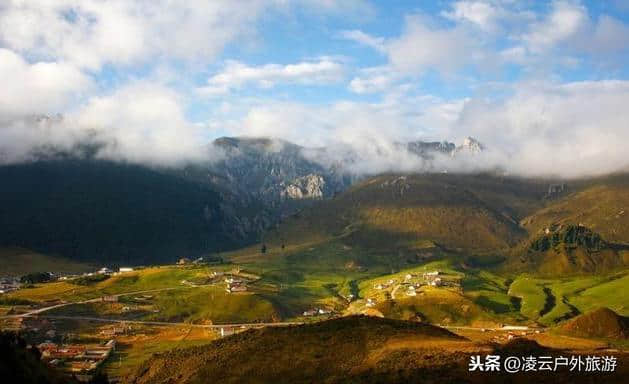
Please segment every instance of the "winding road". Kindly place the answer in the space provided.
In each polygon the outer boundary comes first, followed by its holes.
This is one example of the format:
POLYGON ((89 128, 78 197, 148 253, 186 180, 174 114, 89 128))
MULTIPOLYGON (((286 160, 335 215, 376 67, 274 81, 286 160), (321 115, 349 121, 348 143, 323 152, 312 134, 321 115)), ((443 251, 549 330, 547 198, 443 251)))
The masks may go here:
POLYGON ((217 324, 196 324, 181 322, 142 321, 140 320, 127 320, 79 316, 67 316, 43 315, 42 318, 65 320, 81 320, 98 322, 113 323, 138 324, 161 326, 174 326, 212 329, 227 328, 253 328, 289 326, 306 324, 303 322, 282 322, 260 323, 239 323, 217 324))
MULTIPOLYGON (((54 309, 76 304, 83 304, 94 303, 103 301, 103 296, 95 298, 81 301, 68 302, 57 304, 51 306, 39 308, 34 310, 19 314, 2 316, 1 318, 16 318, 27 317, 37 315, 54 309)), ((187 286, 163 288, 130 292, 120 293, 119 294, 103 295, 105 296, 118 298, 124 296, 144 294, 182 289, 188 289, 212 286, 214 284, 207 284, 205 285, 187 286)))
MULTIPOLYGON (((70 305, 103 302, 103 296, 95 298, 81 301, 62 303, 46 307, 39 308, 34 310, 19 314, 2 316, 0 318, 22 318, 34 316, 51 319, 70 320, 81 320, 97 322, 110 323, 138 324, 160 326, 172 326, 198 328, 212 329, 229 328, 250 328, 273 327, 278 327, 305 324, 302 322, 284 322, 262 323, 241 323, 219 324, 196 324, 181 322, 173 322, 153 321, 131 320, 105 318, 84 316, 76 316, 46 315, 45 312, 70 305)), ((118 297, 183 289, 190 289, 211 286, 215 284, 207 284, 203 285, 174 287, 146 290, 107 295, 111 297, 118 297)))

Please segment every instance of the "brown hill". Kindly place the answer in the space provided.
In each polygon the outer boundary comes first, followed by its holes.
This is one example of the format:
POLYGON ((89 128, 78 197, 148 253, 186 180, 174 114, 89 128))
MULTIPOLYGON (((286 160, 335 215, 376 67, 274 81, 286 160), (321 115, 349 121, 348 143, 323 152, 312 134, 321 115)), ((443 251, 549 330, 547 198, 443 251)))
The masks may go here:
MULTIPOLYGON (((435 350, 439 345, 458 344, 469 344, 463 339, 442 328, 424 324, 372 317, 355 316, 336 319, 309 325, 251 330, 222 339, 208 345, 156 355, 143 365, 129 381, 135 383, 195 383, 288 382, 292 383, 309 382, 344 382, 350 377, 358 378, 370 370, 373 365, 384 360, 393 353, 397 353, 411 347, 421 346, 435 350)), ((440 359, 457 361, 446 354, 439 355, 437 351, 434 363, 440 359)), ((387 368, 377 374, 384 374, 388 372, 387 368)))
POLYGON ((566 322, 559 329, 560 333, 581 337, 598 338, 625 339, 629 338, 629 317, 624 317, 617 314, 612 310, 603 307, 579 316, 566 322))
POLYGON ((560 225, 575 224, 580 224, 589 228, 598 233, 608 241, 612 243, 629 244, 629 177, 625 174, 590 180, 576 181, 568 184, 570 192, 560 198, 549 201, 546 207, 537 211, 523 219, 520 223, 532 234, 542 233, 546 228, 560 225))
POLYGON ((421 174, 417 175, 386 175, 370 178, 358 184, 331 200, 323 201, 310 209, 288 219, 275 230, 268 233, 267 240, 272 243, 284 242, 289 245, 335 237, 343 237, 343 241, 351 246, 362 246, 372 249, 412 248, 418 244, 432 242, 445 249, 479 252, 507 248, 526 238, 526 231, 519 227, 518 221, 543 206, 548 181, 537 181, 482 175, 421 174))
MULTIPOLYGON (((555 373, 546 371, 515 374, 500 372, 469 372, 470 356, 493 354, 504 356, 558 356, 567 352, 540 347, 535 341, 517 340, 497 348, 475 344, 443 329, 425 324, 378 318, 358 316, 337 319, 301 326, 252 330, 221 339, 207 345, 155 355, 139 368, 136 373, 124 379, 125 383, 145 384, 160 383, 178 384, 189 383, 437 383, 467 383, 471 384, 502 383, 596 383, 601 381, 601 373, 571 372, 567 370, 555 373)), ((605 383, 622 383, 628 374, 625 355, 620 355, 619 369, 613 373, 605 373, 605 383)))
POLYGON ((267 254, 291 255, 293 262, 311 263, 317 266, 344 266, 350 262, 363 267, 384 266, 394 268, 438 258, 463 256, 467 265, 473 267, 493 267, 504 261, 502 268, 507 271, 522 271, 552 273, 595 273, 629 265, 629 175, 616 175, 597 179, 562 181, 558 184, 549 179, 526 179, 485 174, 425 174, 403 175, 392 174, 372 177, 356 184, 332 199, 322 201, 288 218, 264 235, 267 254), (573 235, 561 228, 574 228, 579 232, 581 227, 588 229, 588 233, 577 233, 575 242, 568 239, 573 235), (539 241, 539 246, 548 241, 548 246, 533 249, 532 244, 539 241), (561 237, 561 244, 554 244, 556 231, 561 237), (327 244, 330 252, 321 251, 327 244))

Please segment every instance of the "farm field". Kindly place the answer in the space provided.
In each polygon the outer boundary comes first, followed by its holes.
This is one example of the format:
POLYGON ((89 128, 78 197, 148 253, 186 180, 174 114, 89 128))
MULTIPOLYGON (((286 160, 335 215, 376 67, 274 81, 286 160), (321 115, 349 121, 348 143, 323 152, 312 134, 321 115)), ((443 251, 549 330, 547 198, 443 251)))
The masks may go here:
MULTIPOLYGON (((605 274, 577 276, 554 279, 527 274, 509 276, 483 269, 464 268, 456 258, 449 258, 387 273, 383 267, 349 264, 337 269, 337 261, 326 264, 326 260, 336 260, 338 253, 351 253, 356 251, 340 248, 337 244, 324 242, 323 246, 257 257, 254 262, 236 264, 152 267, 112 276, 102 281, 80 284, 70 280, 39 284, 5 295, 5 299, 22 300, 43 306, 53 302, 78 303, 56 309, 48 314, 89 316, 156 321, 207 323, 295 320, 301 317, 301 313, 311 308, 322 307, 340 314, 383 310, 393 317, 409 317, 411 312, 434 322, 472 323, 485 321, 517 323, 537 323, 550 326, 599 306, 606 306, 622 315, 629 314, 629 300, 622 295, 629 285, 629 271, 625 270, 605 274), (247 292, 232 294, 225 292, 223 278, 213 278, 212 272, 227 273, 238 270, 256 277, 248 286, 247 292), (440 286, 421 286, 421 275, 431 271, 439 273, 440 286), (120 295, 115 304, 95 302, 98 297, 120 295), (405 276, 413 276, 418 293, 410 296, 411 288, 405 276), (136 297, 142 293, 151 296, 149 301, 136 297), (312 268, 309 259, 316 258, 317 268, 312 268), (369 298, 373 305, 367 306, 369 298)), ((241 254, 232 257, 232 261, 255 259, 241 254)))
MULTIPOLYGON (((479 333, 480 329, 499 329, 504 325, 552 328, 598 306, 607 306, 625 316, 629 305, 623 293, 629 282, 629 270, 624 270, 591 276, 574 276, 555 279, 527 274, 509 275, 487 269, 471 268, 462 264, 459 258, 453 257, 389 271, 382 267, 349 263, 360 250, 344 248, 337 243, 326 242, 317 246, 262 255, 256 250, 232 256, 230 262, 219 265, 170 265, 146 268, 113 276, 101 281, 81 281, 83 285, 70 281, 43 283, 8 294, 6 298, 28 301, 37 308, 64 301, 68 304, 42 313, 57 322, 68 324, 64 332, 77 333, 80 338, 90 339, 103 327, 128 322, 135 331, 117 337, 120 346, 104 367, 112 378, 125 375, 155 354, 174 349, 207 344, 219 336, 217 330, 193 327, 197 325, 242 323, 315 322, 335 317, 359 314, 422 322, 451 327, 453 331, 479 341, 506 340, 504 332, 479 333), (246 292, 228 293, 223 280, 232 273, 249 278, 246 292), (303 316, 306 311, 325 309, 326 315, 303 316), (116 302, 104 302, 99 299, 105 296, 117 296, 116 302), (339 266, 336 257, 348 253, 344 265, 339 266), (141 322, 163 322, 164 326, 153 326, 141 322), (438 275, 439 285, 431 285, 438 275), (310 263, 316 258, 316 268, 310 263)), ((582 348, 593 348, 609 341, 571 339, 545 332, 535 337, 541 345, 582 348)), ((5 316, 17 313, 12 305, 0 305, 5 316)), ((613 343, 616 347, 625 348, 623 343, 613 343)))
POLYGON ((47 271, 58 273, 79 273, 88 272, 95 267, 87 263, 74 261, 66 258, 48 255, 32 251, 28 249, 16 247, 0 247, 0 260, 2 260, 2 267, 0 271, 0 276, 10 276, 23 275, 34 272, 47 271))

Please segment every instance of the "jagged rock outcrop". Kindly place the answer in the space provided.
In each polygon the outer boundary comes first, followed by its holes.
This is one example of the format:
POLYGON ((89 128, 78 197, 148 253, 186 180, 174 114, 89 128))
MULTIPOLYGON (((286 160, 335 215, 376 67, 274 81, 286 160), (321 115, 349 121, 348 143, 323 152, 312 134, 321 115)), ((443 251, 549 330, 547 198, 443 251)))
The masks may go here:
POLYGON ((300 200, 303 199, 322 199, 325 194, 325 190, 326 182, 322 175, 310 174, 305 176, 296 178, 292 182, 284 184, 285 185, 284 189, 280 191, 280 196, 284 198, 300 200))
POLYGON ((451 153, 453 157, 462 154, 468 154, 475 155, 479 154, 485 150, 485 146, 473 137, 467 137, 462 144, 456 147, 451 153))

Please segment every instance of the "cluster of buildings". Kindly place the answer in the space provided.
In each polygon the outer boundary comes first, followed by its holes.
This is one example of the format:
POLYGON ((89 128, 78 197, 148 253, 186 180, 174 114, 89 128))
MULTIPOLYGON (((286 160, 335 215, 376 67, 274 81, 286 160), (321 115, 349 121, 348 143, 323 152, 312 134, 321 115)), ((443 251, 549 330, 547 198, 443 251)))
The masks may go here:
POLYGON ((422 275, 423 280, 425 281, 427 285, 434 286, 439 286, 443 285, 443 282, 441 276, 440 278, 441 272, 439 271, 433 271, 429 272, 424 272, 422 275))
POLYGON ((20 289, 21 285, 19 277, 4 277, 0 279, 0 294, 7 293, 20 289))
POLYGON ((394 279, 390 279, 385 283, 379 283, 374 285, 374 288, 380 290, 388 289, 390 287, 394 285, 397 281, 394 279))
POLYGON ((309 317, 325 315, 332 314, 333 312, 332 310, 321 308, 315 308, 304 311, 302 315, 305 317, 309 317))
POLYGON ((113 352, 116 346, 116 341, 112 339, 102 345, 78 345, 74 344, 66 345, 62 345, 50 342, 41 343, 37 347, 41 354, 41 359, 51 366, 53 366, 68 374, 77 375, 86 375, 93 374, 100 366, 113 352))
POLYGON ((177 263, 178 265, 195 264, 199 264, 203 263, 204 260, 203 257, 200 257, 194 260, 188 259, 190 258, 183 258, 179 259, 177 263))
MULTIPOLYGON (((94 272, 83 273, 82 275, 70 274, 59 276, 51 272, 44 272, 48 277, 46 281, 52 281, 56 280, 63 281, 71 280, 83 276, 108 275, 115 275, 125 273, 133 272, 135 268, 129 267, 119 267, 117 272, 107 267, 102 267, 102 268, 94 272)), ((0 294, 12 292, 21 288, 23 284, 20 276, 14 276, 10 277, 4 277, 0 278, 0 294)))
POLYGON ((108 337, 112 338, 120 335, 124 335, 128 333, 132 329, 131 326, 128 326, 123 323, 124 324, 102 328, 100 331, 100 335, 104 337, 108 337))
MULTIPOLYGON (((411 297, 417 296, 419 288, 423 286, 442 287, 460 287, 459 281, 455 278, 444 276, 443 272, 436 270, 419 273, 407 273, 404 277, 402 281, 398 283, 398 279, 391 278, 385 282, 377 282, 373 287, 378 290, 386 290, 385 297, 390 297, 389 294, 393 296, 399 288, 405 289, 404 294, 411 297), (392 292, 387 292, 390 287, 394 287, 392 292)), ((368 299, 366 306, 371 307, 375 305, 375 299, 368 299)))
POLYGON ((117 272, 107 267, 102 267, 101 269, 94 273, 89 273, 88 275, 98 274, 105 275, 114 275, 132 272, 134 271, 134 267, 119 267, 117 272))
POLYGON ((108 267, 103 267, 98 270, 94 272, 88 272, 81 275, 68 275, 60 276, 57 280, 64 281, 71 280, 80 277, 88 277, 102 275, 115 275, 127 273, 135 271, 133 267, 122 267, 118 268, 118 271, 114 271, 114 270, 108 267))
POLYGON ((247 285, 245 281, 241 279, 232 277, 227 277, 229 278, 225 278, 226 286, 226 290, 228 293, 243 292, 247 291, 247 285))

